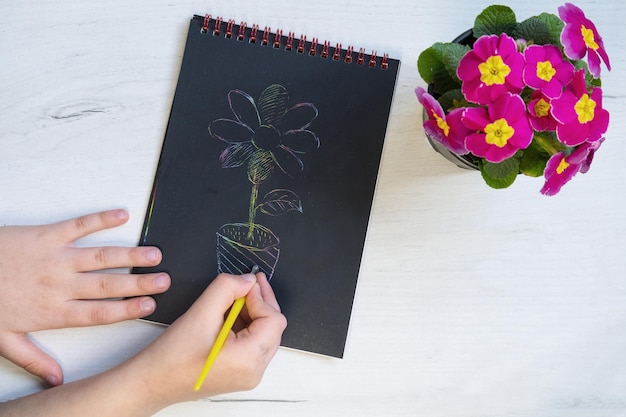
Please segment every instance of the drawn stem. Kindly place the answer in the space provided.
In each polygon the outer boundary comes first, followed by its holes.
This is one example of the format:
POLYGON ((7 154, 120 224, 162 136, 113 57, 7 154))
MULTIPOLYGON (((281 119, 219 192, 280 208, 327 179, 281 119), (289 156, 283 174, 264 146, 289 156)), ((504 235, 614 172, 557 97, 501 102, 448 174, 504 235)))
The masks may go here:
POLYGON ((253 183, 250 201, 249 214, 249 224, 248 239, 253 240, 253 233, 255 225, 256 204, 258 193, 259 183, 253 183))

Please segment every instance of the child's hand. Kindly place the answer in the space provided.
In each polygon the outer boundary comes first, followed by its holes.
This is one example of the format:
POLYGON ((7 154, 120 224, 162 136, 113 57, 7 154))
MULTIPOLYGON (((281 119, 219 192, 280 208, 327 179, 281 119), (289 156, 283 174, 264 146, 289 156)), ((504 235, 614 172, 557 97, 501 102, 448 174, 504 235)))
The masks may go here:
POLYGON ((287 324, 265 275, 259 272, 256 277, 250 273, 239 276, 220 274, 211 284, 187 312, 168 328, 159 338, 130 361, 129 365, 133 366, 132 374, 143 374, 143 378, 148 381, 149 397, 142 400, 143 404, 159 404, 159 408, 171 404, 225 393, 252 389, 259 383, 266 368, 279 346, 282 334, 287 324), (246 296, 246 303, 238 321, 233 329, 206 378, 199 393, 194 391, 194 386, 214 341, 224 322, 224 318, 235 299, 246 296))
POLYGON ((63 383, 63 373, 56 361, 33 344, 25 333, 47 329, 105 324, 143 317, 155 311, 155 302, 151 297, 139 296, 164 292, 169 288, 170 278, 166 273, 139 275, 106 273, 101 270, 139 266, 155 266, 161 262, 161 253, 157 248, 145 247, 114 247, 80 248, 74 247, 74 241, 89 234, 124 224, 128 219, 128 213, 123 210, 114 210, 84 216, 54 224, 38 226, 9 226, 0 228, 0 354, 30 372, 43 378, 52 386, 63 383), (112 301, 111 298, 136 297, 112 301))

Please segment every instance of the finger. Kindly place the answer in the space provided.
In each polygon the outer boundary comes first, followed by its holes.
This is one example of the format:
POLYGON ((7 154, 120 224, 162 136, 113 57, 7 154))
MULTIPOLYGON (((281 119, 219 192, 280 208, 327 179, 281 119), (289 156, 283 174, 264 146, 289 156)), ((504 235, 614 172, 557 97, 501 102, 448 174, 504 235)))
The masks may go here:
POLYGON ((257 274, 257 281, 260 287, 262 297, 265 302, 276 309, 277 311, 281 311, 279 304, 277 300, 274 292, 265 274, 261 272, 257 274))
POLYGON ((287 324, 285 316, 281 313, 279 308, 273 297, 267 294, 269 300, 264 300, 262 288, 263 284, 263 279, 261 278, 258 284, 254 286, 247 296, 246 300, 247 314, 249 316, 250 322, 247 330, 258 332, 259 328, 264 329, 259 331, 262 333, 268 332, 268 337, 271 339, 277 335, 281 335, 287 324))
POLYGON ((192 306, 191 309, 202 311, 199 313, 207 317, 223 316, 237 298, 245 296, 255 284, 256 278, 253 274, 233 275, 222 273, 216 277, 192 306))
POLYGON ((171 283, 169 275, 165 273, 142 274, 87 273, 89 274, 81 274, 79 279, 73 284, 73 295, 75 299, 86 300, 91 300, 111 298, 130 297, 162 293, 168 289, 171 283))
POLYGON ((84 272, 116 268, 157 266, 161 261, 163 255, 157 247, 106 247, 84 248, 73 248, 72 260, 75 270, 79 272, 84 272))
POLYGON ((65 323, 63 327, 79 327, 109 324, 129 320, 141 318, 153 313, 156 308, 156 303, 153 298, 146 296, 117 300, 74 300, 67 303, 64 313, 66 317, 70 317, 69 322, 65 323))
POLYGON ((256 274, 257 280, 257 285, 255 285, 247 295, 246 306, 242 311, 242 312, 234 327, 237 331, 247 326, 252 321, 256 318, 258 318, 274 312, 272 311, 267 312, 267 307, 280 313, 281 310, 274 293, 263 271, 256 274), (252 302, 252 317, 251 315, 249 306, 252 302))
POLYGON ((89 214, 72 219, 63 221, 50 226, 59 229, 62 235, 65 236, 68 243, 93 233, 124 224, 128 219, 128 212, 122 209, 118 209, 89 214))
POLYGON ((29 372, 43 379, 51 386, 61 385, 63 382, 63 373, 61 368, 57 362, 49 355, 44 352, 31 341, 26 334, 17 334, 11 333, 0 336, 0 354, 12 362, 29 372))

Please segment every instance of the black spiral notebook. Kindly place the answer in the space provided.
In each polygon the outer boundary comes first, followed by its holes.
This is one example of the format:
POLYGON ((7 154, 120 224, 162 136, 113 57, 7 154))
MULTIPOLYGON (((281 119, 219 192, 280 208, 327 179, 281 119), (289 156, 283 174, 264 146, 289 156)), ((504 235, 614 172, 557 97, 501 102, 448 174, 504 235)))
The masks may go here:
POLYGON ((146 319, 168 325, 184 312, 219 272, 242 273, 257 265, 269 278, 288 323, 282 342, 283 346, 342 358, 345 344, 393 94, 400 62, 387 56, 294 35, 205 16, 192 17, 176 91, 139 244, 160 246, 164 261, 156 268, 135 268, 135 273, 165 270, 173 277, 169 292, 156 296, 157 311, 146 319))

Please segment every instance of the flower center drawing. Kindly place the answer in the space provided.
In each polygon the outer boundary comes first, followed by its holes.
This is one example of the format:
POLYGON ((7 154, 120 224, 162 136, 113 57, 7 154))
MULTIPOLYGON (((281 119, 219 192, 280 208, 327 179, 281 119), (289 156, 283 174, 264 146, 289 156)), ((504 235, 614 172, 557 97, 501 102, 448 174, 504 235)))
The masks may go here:
POLYGON ((253 136, 252 141, 257 148, 266 150, 271 152, 279 146, 281 142, 281 135, 279 131, 272 126, 267 125, 263 125, 256 129, 253 136))
POLYGON ((596 102, 590 98, 588 94, 583 94, 583 95, 574 106, 575 111, 578 117, 579 123, 583 124, 592 121, 594 117, 596 102))
POLYGON ((581 33, 584 41, 587 47, 596 50, 600 47, 599 46, 595 40, 595 38, 593 30, 589 29, 588 29, 583 25, 581 25, 581 33))
POLYGON ((511 73, 511 68, 505 64, 502 58, 498 54, 490 57, 484 62, 479 64, 478 68, 481 74, 480 80, 489 86, 496 84, 501 85, 505 83, 505 79, 511 73))
POLYGON ((504 118, 501 118, 485 126, 486 139, 485 139, 488 144, 497 146, 497 147, 501 148, 505 146, 510 138, 514 135, 515 131, 507 122, 504 118))
POLYGON ((551 81, 556 72, 550 61, 537 62, 537 77, 547 82, 551 81))

